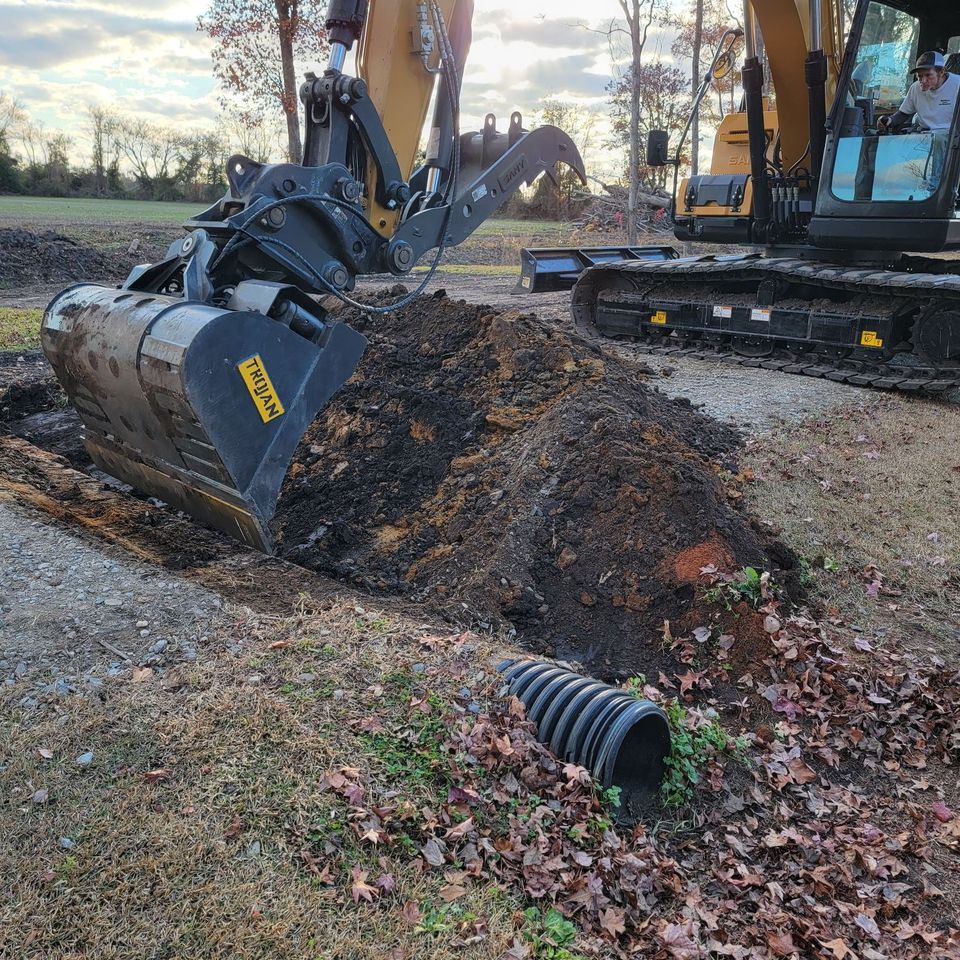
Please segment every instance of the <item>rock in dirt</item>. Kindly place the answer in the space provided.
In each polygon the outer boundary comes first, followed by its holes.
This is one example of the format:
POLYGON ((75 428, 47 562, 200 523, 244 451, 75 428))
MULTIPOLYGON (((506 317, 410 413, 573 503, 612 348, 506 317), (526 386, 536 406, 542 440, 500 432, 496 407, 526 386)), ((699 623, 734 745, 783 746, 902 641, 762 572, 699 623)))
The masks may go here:
POLYGON ((646 386, 636 367, 626 360, 603 358, 589 343, 518 312, 502 312, 436 297, 420 300, 394 314, 372 319, 347 310, 342 317, 371 339, 359 371, 310 428, 296 456, 278 508, 276 527, 280 552, 293 561, 358 585, 429 601, 452 616, 495 625, 511 624, 531 647, 578 659, 603 674, 649 670, 659 648, 665 619, 681 630, 703 622, 698 579, 700 564, 735 570, 747 564, 769 569, 793 565, 789 551, 756 529, 728 501, 715 461, 735 448, 738 436, 716 422, 646 386))

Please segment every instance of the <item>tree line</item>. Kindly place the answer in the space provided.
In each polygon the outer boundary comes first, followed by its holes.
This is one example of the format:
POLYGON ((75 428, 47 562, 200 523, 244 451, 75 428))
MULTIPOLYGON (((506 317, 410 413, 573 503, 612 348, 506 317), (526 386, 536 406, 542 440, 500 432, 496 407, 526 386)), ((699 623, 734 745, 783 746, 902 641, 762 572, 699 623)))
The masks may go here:
POLYGON ((0 91, 0 192, 58 197, 92 197, 160 200, 210 201, 222 195, 226 187, 225 170, 228 157, 239 152, 265 163, 276 151, 276 127, 269 124, 251 126, 225 120, 217 130, 183 130, 131 117, 101 106, 88 106, 77 136, 50 130, 31 118, 21 103, 0 91))
MULTIPOLYGON (((30 118, 22 104, 0 91, 0 192, 58 196, 121 197, 158 200, 212 201, 224 193, 226 159, 235 152, 265 163, 282 152, 293 162, 299 161, 301 146, 295 62, 321 62, 328 46, 322 30, 325 0, 213 0, 196 25, 212 39, 212 66, 222 92, 223 120, 217 130, 185 130, 130 117, 101 106, 88 106, 78 134, 50 131, 30 118)), ((638 195, 664 190, 671 169, 645 167, 643 145, 649 129, 666 129, 675 144, 687 121, 692 96, 724 30, 734 24, 725 0, 619 0, 624 17, 604 29, 609 46, 612 78, 607 86, 610 132, 601 144, 597 144, 597 115, 573 103, 552 98, 542 103, 537 122, 555 124, 571 133, 584 154, 600 146, 623 163, 623 182, 630 187, 629 223, 634 223, 638 195), (661 47, 665 29, 674 37, 668 51, 661 47)), ((556 189, 548 180, 528 201, 533 211, 561 218, 570 212, 577 186, 568 176, 556 189)), ((714 127, 724 113, 737 107, 735 72, 717 83, 701 109, 700 123, 714 127)), ((699 164, 699 132, 695 123, 682 160, 695 173, 699 164)))

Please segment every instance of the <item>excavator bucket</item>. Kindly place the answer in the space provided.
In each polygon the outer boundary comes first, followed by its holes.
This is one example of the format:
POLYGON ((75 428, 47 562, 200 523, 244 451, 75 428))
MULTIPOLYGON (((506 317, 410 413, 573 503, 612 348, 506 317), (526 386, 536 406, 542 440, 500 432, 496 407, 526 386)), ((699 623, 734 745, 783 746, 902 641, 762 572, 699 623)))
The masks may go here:
POLYGON ((346 325, 326 322, 311 340, 262 312, 225 308, 180 298, 81 284, 66 289, 46 308, 41 344, 81 421, 85 446, 96 465, 113 477, 181 509, 257 549, 271 552, 270 524, 287 468, 302 435, 329 399, 353 374, 366 347, 366 339, 346 325))

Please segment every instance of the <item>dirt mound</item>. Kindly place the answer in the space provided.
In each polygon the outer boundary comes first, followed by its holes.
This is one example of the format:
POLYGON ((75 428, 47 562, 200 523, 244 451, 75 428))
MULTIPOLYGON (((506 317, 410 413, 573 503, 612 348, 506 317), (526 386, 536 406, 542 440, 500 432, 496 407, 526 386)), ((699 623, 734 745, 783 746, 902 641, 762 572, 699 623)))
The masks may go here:
POLYGON ((368 319, 350 312, 343 317, 372 341, 359 371, 312 426, 298 452, 279 505, 276 524, 280 552, 293 561, 363 586, 433 601, 449 612, 493 624, 511 623, 529 644, 575 657, 606 673, 641 669, 658 649, 664 619, 683 620, 703 602, 685 570, 692 557, 775 568, 791 561, 784 548, 763 538, 728 502, 711 458, 734 448, 736 435, 685 405, 646 388, 630 363, 601 356, 593 346, 517 312, 503 313, 434 296, 387 317, 368 319))
POLYGON ((0 282, 10 285, 19 284, 64 282, 65 281, 102 278, 113 274, 110 262, 99 250, 52 231, 37 233, 22 229, 0 229, 0 282))
POLYGON ((38 350, 22 353, 0 353, 0 426, 36 412, 65 404, 65 396, 42 353, 38 350))

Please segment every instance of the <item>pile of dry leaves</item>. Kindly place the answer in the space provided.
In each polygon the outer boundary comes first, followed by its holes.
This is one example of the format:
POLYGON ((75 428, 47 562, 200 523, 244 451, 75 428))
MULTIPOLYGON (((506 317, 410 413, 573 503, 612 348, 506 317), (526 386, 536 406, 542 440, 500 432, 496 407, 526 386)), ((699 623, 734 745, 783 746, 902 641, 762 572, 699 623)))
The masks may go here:
MULTIPOLYGON (((342 798, 343 816, 358 835, 386 848, 407 845, 423 871, 444 870, 443 900, 454 902, 475 879, 517 889, 545 908, 556 907, 580 929, 575 945, 536 945, 520 931, 508 958, 644 955, 682 960, 704 957, 821 957, 837 960, 958 957, 956 854, 960 848, 960 817, 943 798, 950 770, 960 756, 960 676, 939 661, 917 664, 892 653, 873 653, 862 663, 849 663, 830 646, 823 626, 800 616, 783 620, 774 600, 761 609, 768 638, 767 654, 735 682, 741 701, 710 700, 715 690, 731 685, 729 637, 707 629, 673 644, 688 671, 646 686, 645 694, 664 701, 679 695, 686 707, 680 722, 689 734, 713 724, 720 710, 732 715, 728 724, 758 731, 709 751, 702 761, 692 800, 685 808, 660 810, 657 821, 623 828, 582 767, 560 765, 540 744, 515 699, 498 712, 474 717, 461 706, 413 698, 408 710, 421 715, 436 714, 437 728, 451 730, 440 748, 447 801, 433 810, 375 792, 356 769, 331 773, 326 784, 342 798)), ((386 901, 394 887, 389 874, 379 875, 353 866, 353 899, 386 901)), ((465 945, 484 938, 483 919, 465 920, 459 936, 465 945)), ((358 722, 365 731, 390 734, 375 715, 358 722)), ((321 874, 319 851, 303 850, 304 864, 321 874)), ((401 908, 411 923, 422 922, 421 907, 411 902, 401 908)))

